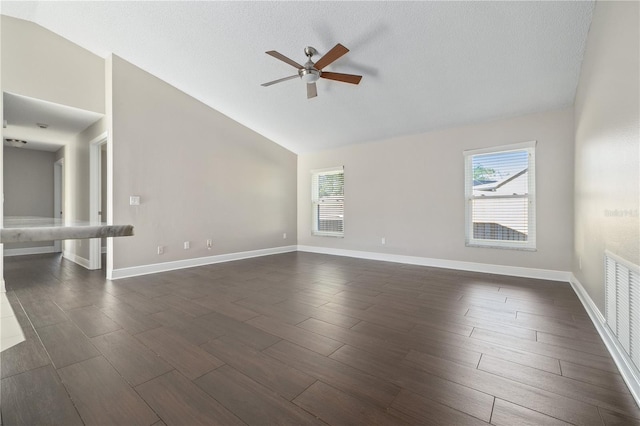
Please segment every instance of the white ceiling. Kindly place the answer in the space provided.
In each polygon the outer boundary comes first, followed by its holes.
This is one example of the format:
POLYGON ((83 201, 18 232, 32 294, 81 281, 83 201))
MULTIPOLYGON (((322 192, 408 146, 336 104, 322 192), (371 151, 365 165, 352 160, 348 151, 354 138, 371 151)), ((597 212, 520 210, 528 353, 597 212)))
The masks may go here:
POLYGON ((2 0, 2 13, 36 22, 103 57, 112 52, 159 77, 250 128, 297 153, 306 152, 551 109, 567 107, 573 103, 594 2, 182 2, 14 2, 2 0), (259 84, 296 73, 294 68, 263 53, 273 49, 298 62, 305 62, 304 46, 314 46, 321 56, 338 42, 352 50, 324 70, 364 75, 359 87, 323 79, 318 82, 318 97, 307 101, 304 83, 296 79, 263 88, 259 84))
MULTIPOLYGON (((93 112, 9 93, 3 93, 4 118, 7 122, 7 126, 3 131, 4 139, 14 138, 28 141, 24 148, 47 151, 57 151, 62 146, 72 141, 76 135, 101 118, 103 114, 93 112), (46 129, 40 128, 37 123, 49 125, 46 129)), ((5 140, 3 145, 10 146, 5 140)))

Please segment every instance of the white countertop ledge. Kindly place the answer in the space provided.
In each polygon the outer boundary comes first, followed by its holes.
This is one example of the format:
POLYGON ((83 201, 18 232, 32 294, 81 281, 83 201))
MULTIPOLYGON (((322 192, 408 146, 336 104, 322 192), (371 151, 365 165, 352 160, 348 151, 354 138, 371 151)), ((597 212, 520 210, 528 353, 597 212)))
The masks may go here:
POLYGON ((133 235, 133 225, 110 225, 99 222, 95 223, 82 221, 71 221, 60 219, 41 217, 13 216, 6 216, 4 219, 3 228, 0 229, 0 243, 7 243, 77 239, 131 236, 133 235))

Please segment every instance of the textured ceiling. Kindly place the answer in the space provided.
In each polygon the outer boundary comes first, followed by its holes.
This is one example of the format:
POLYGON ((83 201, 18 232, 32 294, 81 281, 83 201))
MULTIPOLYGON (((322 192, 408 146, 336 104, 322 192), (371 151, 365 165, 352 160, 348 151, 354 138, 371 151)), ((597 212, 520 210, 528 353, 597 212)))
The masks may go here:
POLYGON ((594 2, 135 2, 2 2, 2 13, 35 22, 103 57, 112 52, 148 71, 275 142, 299 153, 411 134, 447 127, 570 106, 574 98, 594 2), (304 83, 297 79, 262 88, 259 84, 296 73, 294 68, 263 53, 274 49, 298 62, 305 62, 303 48, 308 45, 315 47, 321 56, 339 41, 352 51, 324 70, 364 75, 359 87, 323 79, 318 82, 318 97, 307 100, 304 83))

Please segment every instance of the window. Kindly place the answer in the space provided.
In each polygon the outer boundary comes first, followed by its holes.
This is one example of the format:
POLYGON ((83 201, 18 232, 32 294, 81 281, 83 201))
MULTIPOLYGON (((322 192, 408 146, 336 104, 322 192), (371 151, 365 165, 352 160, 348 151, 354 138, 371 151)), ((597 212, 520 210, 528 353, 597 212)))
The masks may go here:
POLYGON ((335 168, 312 171, 312 235, 333 236, 340 237, 344 236, 344 171, 343 167, 337 167, 335 168))
POLYGON ((535 250, 536 246, 535 211, 535 141, 495 148, 465 151, 466 239, 466 245, 516 249, 535 250))

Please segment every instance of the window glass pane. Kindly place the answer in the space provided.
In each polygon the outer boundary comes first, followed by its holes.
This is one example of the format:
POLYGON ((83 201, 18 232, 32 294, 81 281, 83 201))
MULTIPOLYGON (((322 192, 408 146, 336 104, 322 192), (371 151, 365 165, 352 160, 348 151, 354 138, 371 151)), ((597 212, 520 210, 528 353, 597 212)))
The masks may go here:
POLYGON ((473 196, 498 196, 528 193, 528 178, 527 174, 528 160, 528 153, 525 149, 520 151, 513 151, 492 153, 480 155, 474 155, 472 158, 473 182, 473 196))
POLYGON ((344 173, 335 173, 333 174, 323 174, 318 176, 318 194, 320 198, 329 197, 342 197, 344 193, 344 173))
POLYGON ((342 167, 331 170, 324 170, 316 172, 312 172, 312 181, 313 227, 312 232, 314 235, 335 236, 344 236, 344 171, 342 167))
POLYGON ((319 204, 317 207, 318 210, 317 215, 318 221, 317 226, 317 230, 323 232, 343 232, 344 230, 343 224, 344 210, 343 204, 319 204))

